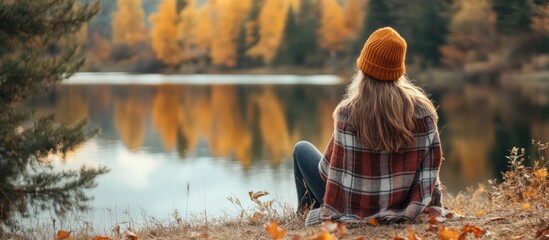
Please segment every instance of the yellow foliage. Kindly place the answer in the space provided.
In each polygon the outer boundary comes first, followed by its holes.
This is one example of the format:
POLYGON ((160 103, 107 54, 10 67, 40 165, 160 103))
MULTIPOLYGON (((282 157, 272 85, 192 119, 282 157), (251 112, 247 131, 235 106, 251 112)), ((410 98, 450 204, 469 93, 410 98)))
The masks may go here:
POLYGON ((197 18, 198 14, 197 12, 195 0, 187 0, 187 4, 184 9, 180 13, 180 23, 179 25, 181 34, 180 38, 182 47, 181 60, 186 61, 191 60, 194 56, 195 46, 197 42, 197 36, 199 32, 203 31, 203 29, 199 29, 198 26, 199 19, 197 18))
POLYGON ((278 98, 274 93, 271 88, 267 88, 262 95, 258 96, 256 101, 259 107, 259 126, 264 146, 271 155, 271 161, 276 164, 280 162, 286 156, 290 155, 292 143, 290 141, 290 136, 283 107, 278 98))
POLYGON ((357 37, 362 27, 363 20, 364 16, 363 6, 364 4, 364 0, 346 0, 345 3, 344 9, 345 25, 348 30, 351 37, 357 37))
POLYGON ((219 156, 228 157, 232 155, 242 164, 243 168, 248 169, 251 165, 252 132, 245 123, 240 111, 241 109, 238 105, 238 95, 235 86, 212 86, 211 99, 211 115, 216 117, 211 117, 210 142, 210 146, 214 156, 219 156))
POLYGON ((195 35, 196 45, 200 48, 205 49, 209 49, 211 45, 212 39, 212 21, 210 15, 211 3, 198 9, 196 14, 198 19, 197 24, 195 35))
POLYGON ((181 60, 181 48, 179 44, 179 40, 181 35, 181 32, 177 24, 178 22, 178 15, 176 12, 176 4, 175 0, 163 0, 159 7, 159 11, 149 17, 153 27, 151 34, 152 47, 158 59, 169 65, 177 65, 181 60))
POLYGON ((292 10, 293 10, 294 14, 299 14, 300 8, 300 4, 301 0, 289 0, 289 5, 292 10))
POLYGON ((127 100, 115 100, 114 107, 114 123, 121 140, 129 150, 138 150, 145 140, 146 124, 145 122, 147 111, 137 92, 132 92, 127 100))
POLYGON ((141 0, 118 0, 117 7, 118 11, 113 14, 112 30, 113 36, 113 42, 117 44, 125 44, 129 46, 134 47, 140 42, 145 41, 145 27, 144 20, 145 14, 143 9, 141 6, 141 0))
POLYGON ((176 142, 177 136, 179 119, 178 113, 180 108, 179 91, 173 86, 163 85, 157 87, 157 92, 152 103, 152 118, 154 127, 159 131, 165 150, 168 151, 172 150, 176 142))
POLYGON ((212 35, 210 54, 213 65, 222 65, 230 67, 236 66, 237 60, 237 48, 238 50, 237 40, 240 33, 242 24, 248 13, 251 7, 252 0, 221 0, 217 1, 210 1, 210 20, 213 25, 213 31, 216 35, 212 35))
POLYGON ((275 56, 281 43, 284 32, 285 23, 287 18, 288 4, 287 0, 266 0, 260 12, 258 26, 259 24, 259 33, 260 37, 259 41, 255 46, 248 50, 247 55, 254 57, 262 57, 264 62, 271 63, 275 56))
POLYGON ((349 37, 349 31, 346 26, 346 20, 344 16, 343 9, 336 0, 321 0, 321 10, 320 27, 318 31, 319 37, 319 46, 323 48, 328 50, 335 51, 340 50, 344 48, 344 40, 349 37))

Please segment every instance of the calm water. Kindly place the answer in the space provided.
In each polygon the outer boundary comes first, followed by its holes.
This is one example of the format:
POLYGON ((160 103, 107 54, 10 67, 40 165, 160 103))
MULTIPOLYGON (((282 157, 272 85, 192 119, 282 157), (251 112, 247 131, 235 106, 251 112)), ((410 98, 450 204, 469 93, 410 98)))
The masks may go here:
MULTIPOLYGON (((60 85, 52 92, 33 100, 28 104, 39 113, 56 112, 58 120, 63 123, 74 123, 87 118, 91 127, 99 127, 102 132, 65 159, 56 163, 57 168, 76 168, 82 165, 106 165, 112 172, 97 178, 98 186, 88 193, 96 198, 91 203, 93 210, 88 217, 109 225, 130 220, 141 222, 144 214, 159 219, 168 218, 175 209, 181 214, 202 218, 206 212, 208 217, 235 216, 238 210, 227 200, 228 196, 239 198, 245 207, 251 206, 247 191, 265 190, 271 193, 267 198, 290 204, 296 203, 291 156, 293 144, 299 140, 308 140, 323 150, 332 132, 331 114, 346 88, 332 76, 315 76, 303 78, 291 76, 136 76, 137 84, 129 84, 131 76, 88 74, 75 79, 69 84, 60 85)), ((446 159, 441 172, 442 181, 452 193, 496 176, 507 166, 504 157, 508 149, 516 145, 528 147, 532 139, 549 140, 549 112, 548 85, 542 82, 524 84, 510 83, 493 86, 473 84, 426 88, 439 107, 441 136, 446 159)))

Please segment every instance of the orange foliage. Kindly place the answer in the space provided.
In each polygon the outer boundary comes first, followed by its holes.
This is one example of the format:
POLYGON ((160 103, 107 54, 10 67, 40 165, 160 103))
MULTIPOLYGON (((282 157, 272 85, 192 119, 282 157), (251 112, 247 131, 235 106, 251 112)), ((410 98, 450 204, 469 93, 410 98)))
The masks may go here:
POLYGON ((157 87, 157 92, 153 98, 152 107, 152 116, 153 124, 156 130, 159 131, 165 150, 168 151, 172 150, 176 142, 178 129, 180 104, 179 97, 179 91, 173 86, 163 85, 157 87))
POLYGON ((105 38, 101 36, 98 32, 94 32, 92 36, 91 43, 92 48, 89 51, 90 58, 95 59, 101 60, 103 61, 109 59, 111 50, 109 41, 105 38))
POLYGON ((116 44, 125 44, 129 46, 134 47, 140 42, 145 41, 145 27, 144 20, 145 14, 143 9, 141 6, 141 0, 118 0, 117 7, 118 11, 113 14, 112 30, 113 38, 113 42, 116 44))
POLYGON ((369 218, 371 219, 368 219, 367 223, 371 225, 377 226, 380 225, 378 221, 374 218, 369 218))
POLYGON ((344 11, 345 25, 348 30, 351 37, 357 37, 362 27, 363 20, 364 16, 363 6, 364 4, 364 0, 346 0, 345 2, 344 11))
POLYGON ((233 154, 246 170, 251 166, 251 157, 252 135, 251 131, 247 126, 244 121, 238 105, 238 95, 234 86, 223 86, 220 85, 212 87, 211 112, 212 116, 211 121, 211 127, 209 140, 212 152, 216 156, 229 156, 233 154))
POLYGON ((177 65, 181 60, 181 48, 179 44, 179 41, 181 33, 177 24, 179 19, 175 9, 176 9, 176 4, 175 0, 163 0, 159 7, 158 12, 150 16, 150 20, 153 26, 151 34, 152 47, 158 59, 169 65, 177 65))
POLYGON ((319 231, 321 232, 317 232, 309 239, 314 240, 336 240, 338 239, 327 231, 319 231))
POLYGON ((103 236, 96 236, 92 239, 95 240, 113 240, 111 238, 103 236))
POLYGON ((197 13, 195 0, 187 0, 187 3, 185 7, 180 13, 180 20, 181 20, 179 25, 181 34, 181 42, 182 46, 181 61, 188 61, 194 57, 194 49, 197 42, 197 34, 205 29, 197 29, 197 22, 202 21, 197 18, 197 13))
POLYGON ((71 232, 66 231, 62 230, 60 230, 57 232, 56 239, 59 240, 68 239, 70 236, 71 232))
POLYGON ((265 0, 265 2, 259 16, 259 33, 260 37, 259 41, 255 46, 248 50, 247 55, 254 57, 262 57, 264 62, 271 63, 275 56, 281 43, 284 32, 285 23, 287 18, 288 4, 287 0, 265 0))
POLYGON ((230 67, 236 66, 237 60, 237 40, 240 33, 242 24, 248 13, 251 7, 251 0, 219 0, 208 2, 211 4, 210 15, 215 35, 211 40, 210 56, 211 56, 213 65, 222 65, 230 67))
POLYGON ((114 123, 121 140, 129 150, 137 150, 141 146, 145 139, 146 123, 145 124, 146 114, 146 109, 143 103, 141 102, 138 93, 133 92, 127 100, 115 100, 114 107, 114 123))
POLYGON ((343 9, 336 0, 321 0, 321 10, 320 27, 318 31, 319 37, 319 46, 325 49, 333 51, 341 50, 344 46, 344 40, 349 37, 349 31, 346 26, 346 20, 344 16, 343 9))
POLYGON ((443 226, 439 228, 439 236, 440 240, 458 240, 460 234, 457 230, 450 228, 448 228, 443 226))
POLYGON ((197 10, 196 15, 199 20, 197 23, 195 35, 196 45, 203 49, 209 49, 211 45, 213 33, 212 32, 212 18, 210 15, 212 11, 212 3, 208 1, 208 4, 198 9, 197 10))
POLYGON ((264 145, 267 151, 271 154, 271 160, 274 163, 278 163, 286 156, 290 155, 292 143, 290 140, 290 136, 283 107, 278 98, 274 93, 271 88, 267 88, 262 95, 258 96, 256 101, 259 108, 259 126, 264 145))
POLYGON ((280 228, 277 222, 276 221, 274 222, 269 222, 265 224, 265 229, 267 233, 270 238, 275 240, 280 239, 282 239, 286 233, 286 232, 284 229, 280 228))

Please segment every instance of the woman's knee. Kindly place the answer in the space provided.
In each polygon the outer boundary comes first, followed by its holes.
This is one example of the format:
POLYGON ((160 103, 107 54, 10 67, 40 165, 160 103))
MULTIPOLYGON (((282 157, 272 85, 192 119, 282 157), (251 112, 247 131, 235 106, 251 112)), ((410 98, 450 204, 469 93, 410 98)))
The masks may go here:
POLYGON ((299 154, 303 152, 303 151, 307 151, 307 149, 310 149, 312 145, 310 142, 306 141, 300 141, 295 144, 293 152, 294 156, 294 157, 299 154))

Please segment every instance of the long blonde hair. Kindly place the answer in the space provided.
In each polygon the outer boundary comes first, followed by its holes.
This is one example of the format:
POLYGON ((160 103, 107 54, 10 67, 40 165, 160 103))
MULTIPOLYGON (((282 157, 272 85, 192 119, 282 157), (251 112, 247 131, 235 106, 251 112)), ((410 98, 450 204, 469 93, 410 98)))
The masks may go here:
POLYGON ((349 86, 343 99, 336 108, 333 114, 334 119, 337 121, 339 112, 344 108, 348 110, 349 116, 349 122, 356 132, 360 141, 368 148, 373 150, 394 152, 404 148, 413 146, 415 142, 414 134, 415 126, 414 115, 416 107, 424 108, 434 119, 436 124, 438 117, 435 107, 421 88, 411 83, 405 75, 394 81, 381 81, 373 79, 358 70, 349 86))

